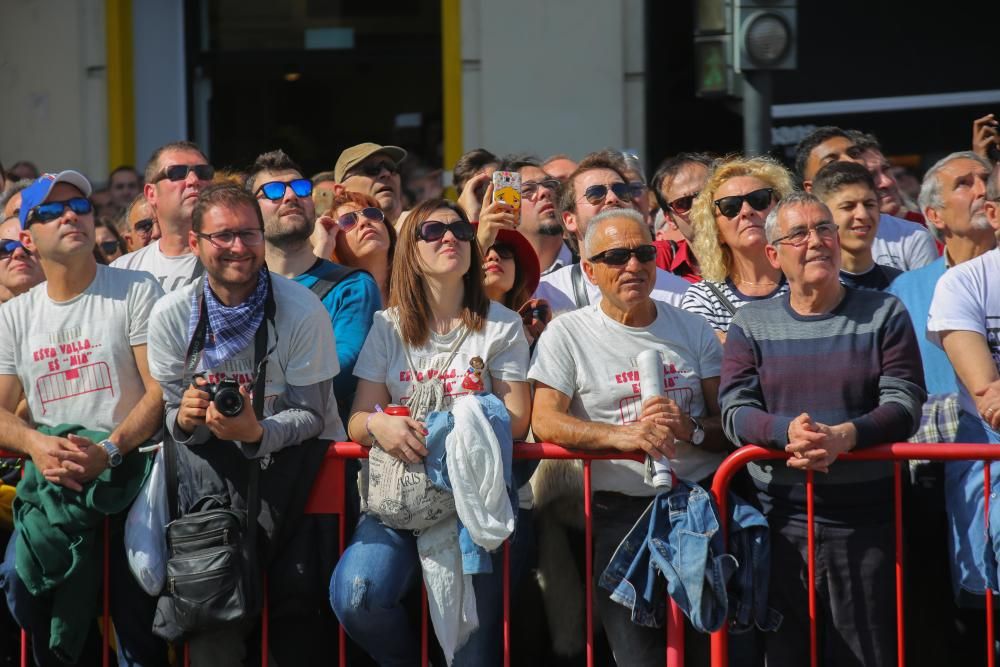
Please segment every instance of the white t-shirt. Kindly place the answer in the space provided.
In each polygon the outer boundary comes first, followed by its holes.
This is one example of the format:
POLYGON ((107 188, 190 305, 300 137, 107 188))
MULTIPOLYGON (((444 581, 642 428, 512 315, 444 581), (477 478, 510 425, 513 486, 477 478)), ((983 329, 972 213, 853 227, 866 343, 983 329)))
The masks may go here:
MULTIPOLYGON (((492 392, 492 377, 507 382, 526 381, 529 357, 529 351, 520 316, 496 302, 491 302, 486 322, 482 330, 470 332, 457 351, 448 368, 443 370, 446 409, 450 408, 454 400, 474 390, 462 386, 463 382, 476 387, 476 379, 482 383, 480 391, 492 392), (478 356, 484 363, 485 367, 478 377, 471 369, 471 360, 478 356)), ((397 333, 387 309, 376 313, 370 330, 353 372, 358 378, 387 385, 392 403, 406 405, 410 397, 412 377, 401 339, 397 333)), ((444 335, 431 333, 428 341, 423 347, 409 350, 419 380, 423 380, 425 370, 436 368, 446 360, 463 327, 459 326, 444 335)))
MULTIPOLYGON (((664 359, 664 393, 677 402, 682 410, 697 418, 707 415, 700 380, 720 376, 722 348, 712 329, 702 317, 657 301, 657 318, 648 327, 629 327, 612 320, 596 304, 553 319, 539 339, 529 373, 530 380, 544 383, 571 398, 569 414, 579 419, 620 426, 635 422, 641 411, 641 394, 636 359, 640 352, 649 349, 659 349, 664 359)), ((635 496, 654 496, 657 490, 644 482, 644 464, 634 461, 594 461, 593 468, 593 490, 617 492, 635 496)), ((713 472, 726 455, 703 450, 686 443, 677 443, 677 459, 670 461, 679 478, 697 482, 713 472)))
MULTIPOLYGON (((953 330, 978 332, 985 337, 995 365, 1000 371, 1000 282, 1000 249, 994 249, 978 257, 960 264, 946 271, 937 283, 929 312, 927 327, 927 338, 941 348, 940 332, 953 330)), ((965 385, 959 382, 959 401, 961 409, 973 416, 978 414, 975 402, 965 385)))
POLYGON ((169 293, 192 282, 201 276, 203 270, 197 257, 192 253, 172 257, 164 255, 159 248, 159 239, 134 252, 123 255, 110 264, 116 268, 128 269, 148 272, 158 281, 165 292, 169 293))
POLYGON ((48 297, 46 281, 5 304, 0 313, 0 374, 18 376, 34 420, 39 425, 77 424, 90 429, 110 432, 121 423, 146 392, 131 347, 147 344, 147 325, 153 305, 164 293, 148 274, 99 266, 94 280, 81 294, 67 301, 57 302, 48 297))
MULTIPOLYGON (((304 387, 333 379, 340 370, 328 311, 310 290, 290 280, 272 273, 271 278, 276 308, 275 329, 269 326, 268 347, 270 354, 266 368, 264 417, 274 415, 276 399, 285 392, 287 386, 304 387)), ((190 381, 184 375, 185 358, 189 344, 189 326, 193 293, 202 283, 198 280, 167 295, 156 304, 150 317, 149 338, 149 363, 152 376, 160 382, 190 381)), ((255 345, 251 342, 244 351, 216 368, 204 369, 199 361, 198 371, 205 372, 207 381, 215 383, 228 378, 245 385, 253 382, 255 345)), ((344 440, 346 436, 338 413, 331 382, 327 413, 324 417, 324 428, 317 437, 330 440, 344 440)))
MULTIPOLYGON (((547 300, 553 312, 558 314, 576 309, 572 276, 573 265, 569 265, 542 277, 534 297, 547 300)), ((682 278, 658 268, 656 268, 656 282, 650 295, 652 299, 680 307, 684 293, 692 284, 682 278)), ((584 271, 581 276, 591 304, 597 304, 602 297, 599 287, 589 281, 584 271)))
POLYGON ((880 218, 878 231, 872 245, 873 260, 878 264, 890 266, 906 271, 922 267, 936 260, 939 256, 934 239, 928 230, 919 224, 882 213, 880 218))

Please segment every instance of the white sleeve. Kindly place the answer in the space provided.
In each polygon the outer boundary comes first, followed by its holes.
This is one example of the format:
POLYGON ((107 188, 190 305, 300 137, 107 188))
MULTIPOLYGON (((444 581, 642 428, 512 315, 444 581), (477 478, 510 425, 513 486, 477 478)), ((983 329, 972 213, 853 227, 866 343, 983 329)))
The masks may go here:
POLYGON ((154 278, 148 274, 143 274, 141 280, 135 280, 128 295, 129 341, 132 346, 147 344, 148 323, 152 310, 156 303, 164 294, 163 290, 154 278))
POLYGON ((530 380, 543 383, 572 398, 576 391, 576 363, 571 350, 571 341, 569 336, 565 334, 565 320, 556 319, 549 324, 538 339, 533 359, 528 374, 530 380))
POLYGON ((390 340, 389 336, 395 336, 392 325, 384 314, 385 310, 376 313, 371 327, 363 345, 354 368, 354 375, 360 379, 377 383, 388 384, 388 372, 390 356, 389 344, 390 340))
POLYGON ((286 384, 298 387, 304 387, 332 379, 340 371, 333 332, 328 312, 318 299, 312 298, 308 302, 310 307, 301 321, 296 322, 290 327, 293 339, 289 342, 287 366, 284 370, 286 384))
POLYGON ((985 322, 985 286, 981 284, 980 273, 969 269, 980 267, 966 264, 954 268, 946 272, 937 283, 929 312, 927 326, 927 338, 937 346, 941 346, 940 333, 953 330, 970 331, 986 335, 985 322))
POLYGON ((912 222, 917 228, 914 233, 908 234, 902 241, 905 256, 904 260, 906 264, 905 270, 911 270, 922 267, 938 259, 939 255, 934 239, 928 230, 912 222))
POLYGON ((530 353, 526 338, 520 320, 500 323, 499 335, 490 345, 491 351, 490 358, 486 360, 491 377, 508 382, 523 382, 527 380, 528 365, 530 353))

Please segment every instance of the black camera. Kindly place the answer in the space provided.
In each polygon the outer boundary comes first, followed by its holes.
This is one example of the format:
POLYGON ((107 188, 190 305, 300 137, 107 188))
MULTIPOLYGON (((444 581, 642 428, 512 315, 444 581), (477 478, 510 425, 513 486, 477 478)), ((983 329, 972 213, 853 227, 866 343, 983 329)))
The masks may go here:
POLYGON ((236 417, 244 410, 244 400, 240 390, 240 384, 234 380, 226 379, 216 384, 209 383, 199 386, 199 390, 206 392, 218 411, 226 417, 236 417))

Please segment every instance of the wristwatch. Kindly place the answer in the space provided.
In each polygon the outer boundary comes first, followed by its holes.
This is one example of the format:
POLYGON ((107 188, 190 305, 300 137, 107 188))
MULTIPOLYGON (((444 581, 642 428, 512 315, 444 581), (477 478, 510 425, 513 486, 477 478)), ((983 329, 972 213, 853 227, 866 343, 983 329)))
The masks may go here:
POLYGON ((123 458, 117 446, 111 441, 106 439, 98 443, 98 446, 104 449, 108 457, 108 464, 111 469, 121 464, 123 458))
POLYGON ((693 446, 701 446, 705 438, 705 433, 702 427, 698 421, 692 417, 689 417, 693 425, 692 435, 690 441, 693 446))

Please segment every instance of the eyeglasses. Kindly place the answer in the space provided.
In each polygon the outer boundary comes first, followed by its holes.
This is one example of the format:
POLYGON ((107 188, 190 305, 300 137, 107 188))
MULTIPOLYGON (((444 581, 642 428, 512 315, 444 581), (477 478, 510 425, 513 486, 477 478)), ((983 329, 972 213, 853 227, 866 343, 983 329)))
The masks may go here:
POLYGON ((383 169, 387 171, 391 174, 395 174, 399 173, 399 168, 396 163, 389 161, 382 161, 377 163, 372 163, 358 167, 353 171, 357 171, 371 178, 378 177, 383 169))
POLYGON ((93 206, 90 200, 82 197, 76 197, 68 200, 49 202, 39 205, 32 209, 29 221, 35 221, 48 222, 56 219, 62 216, 67 208, 68 208, 78 215, 84 215, 93 212, 93 206))
POLYGON ((522 197, 528 199, 533 199, 539 192, 543 188, 547 189, 553 192, 557 192, 560 185, 560 180, 553 178, 537 181, 526 181, 522 183, 521 189, 522 197))
POLYGON ((120 246, 117 240, 109 240, 111 241, 100 242, 98 246, 105 256, 113 255, 117 250, 120 250, 120 246))
POLYGON ((174 182, 185 180, 192 170, 200 181, 209 181, 214 177, 215 171, 214 166, 207 164, 199 164, 197 165, 172 165, 164 168, 153 180, 154 183, 167 179, 174 182))
POLYGON ((497 243, 490 247, 486 254, 487 256, 491 250, 495 252, 500 259, 506 260, 510 260, 514 258, 514 248, 505 244, 497 243))
POLYGON ((259 246, 263 239, 263 230, 258 228, 238 231, 225 231, 208 234, 196 232, 197 237, 206 239, 215 247, 221 249, 228 249, 233 247, 237 238, 241 240, 244 246, 251 247, 259 246))
POLYGON ((30 251, 18 240, 7 239, 0 241, 0 261, 5 261, 10 259, 19 247, 24 251, 25 255, 31 255, 30 251))
POLYGON ((633 181, 628 183, 629 188, 633 199, 637 199, 641 197, 645 194, 647 187, 642 181, 633 181))
POLYGON ((265 183, 258 188, 255 194, 258 195, 262 193, 268 199, 272 201, 278 201, 283 199, 288 188, 290 188, 296 196, 302 198, 311 196, 313 188, 312 182, 308 179, 301 178, 292 180, 288 182, 276 181, 265 183))
POLYGON ((359 216, 377 222, 384 223, 384 213, 380 209, 373 207, 367 207, 358 211, 354 211, 346 213, 338 217, 337 222, 338 226, 345 232, 347 232, 354 228, 359 222, 359 216))
POLYGON ((586 199, 590 204, 595 205, 599 204, 605 201, 609 191, 613 192, 616 197, 621 200, 628 200, 632 199, 632 193, 629 185, 623 182, 618 182, 608 185, 592 185, 585 190, 583 199, 586 199))
POLYGON ((691 210, 694 201, 701 192, 696 192, 691 194, 680 197, 672 201, 667 203, 667 206, 677 214, 682 215, 687 213, 691 210))
POLYGON ((638 246, 634 248, 614 248, 606 250, 589 258, 590 262, 602 263, 612 266, 619 266, 627 264, 633 255, 641 263, 646 263, 654 260, 656 256, 656 247, 650 244, 638 246))
POLYGON ((737 216, 742 208, 744 200, 756 211, 761 211, 767 208, 770 204, 772 200, 773 188, 762 188, 743 195, 734 195, 721 198, 714 201, 714 203, 725 217, 731 219, 737 216))
POLYGON ((837 226, 831 222, 825 222, 817 224, 813 227, 798 227, 788 234, 771 241, 771 245, 776 246, 783 243, 795 247, 800 247, 807 242, 811 232, 815 232, 818 238, 822 241, 827 241, 833 238, 838 232, 837 226))
POLYGON ((475 236, 475 228, 469 223, 461 220, 450 223, 446 223, 432 220, 428 220, 421 224, 418 230, 417 235, 419 239, 429 243, 440 241, 449 230, 457 241, 470 242, 475 236))
POLYGON ((152 218, 146 218, 138 221, 133 225, 133 230, 137 233, 143 236, 147 236, 151 235, 153 226, 154 226, 155 222, 152 218))

